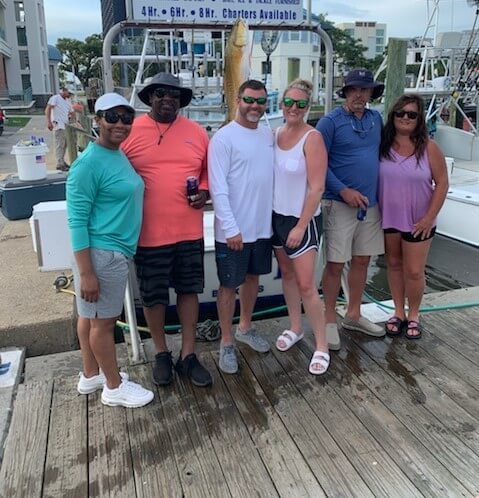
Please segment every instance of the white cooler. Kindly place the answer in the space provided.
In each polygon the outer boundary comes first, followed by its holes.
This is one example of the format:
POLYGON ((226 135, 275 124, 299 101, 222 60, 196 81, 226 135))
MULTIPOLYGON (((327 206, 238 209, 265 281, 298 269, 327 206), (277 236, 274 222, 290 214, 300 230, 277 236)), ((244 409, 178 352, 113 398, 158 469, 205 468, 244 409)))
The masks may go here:
POLYGON ((73 255, 67 223, 66 201, 51 201, 49 202, 42 202, 33 206, 33 212, 30 221, 34 250, 37 254, 39 267, 39 271, 52 271, 70 269, 71 267, 73 255))

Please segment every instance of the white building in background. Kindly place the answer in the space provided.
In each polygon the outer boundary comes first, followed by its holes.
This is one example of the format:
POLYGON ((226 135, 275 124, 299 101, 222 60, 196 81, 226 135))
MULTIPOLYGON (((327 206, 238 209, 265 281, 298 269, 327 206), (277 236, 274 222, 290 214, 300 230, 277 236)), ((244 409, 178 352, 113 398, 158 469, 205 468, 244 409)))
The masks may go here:
POLYGON ((355 21, 357 22, 336 23, 336 27, 345 31, 353 38, 357 40, 368 50, 364 52, 365 58, 372 59, 383 54, 386 46, 387 37, 386 36, 386 24, 373 21, 355 21))
MULTIPOLYGON (((316 100, 321 78, 319 65, 320 47, 320 39, 318 34, 305 31, 282 31, 280 40, 277 47, 270 56, 271 68, 271 90, 278 89, 281 93, 291 81, 299 77, 313 82, 314 88, 313 100, 316 100)), ((252 73, 255 78, 265 74, 266 55, 261 47, 262 31, 254 31, 254 41, 252 53, 252 73)))
POLYGON ((0 0, 0 95, 4 100, 9 99, 13 105, 16 100, 27 103, 34 99, 37 106, 43 107, 52 93, 43 0, 0 0))

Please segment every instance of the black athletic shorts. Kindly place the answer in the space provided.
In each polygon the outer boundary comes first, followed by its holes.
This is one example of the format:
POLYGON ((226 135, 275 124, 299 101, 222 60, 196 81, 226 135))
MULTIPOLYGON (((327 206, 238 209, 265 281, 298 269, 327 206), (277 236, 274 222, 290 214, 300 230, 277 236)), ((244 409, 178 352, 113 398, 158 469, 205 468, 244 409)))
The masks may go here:
POLYGON ((403 232, 399 230, 392 228, 388 228, 384 229, 384 233, 400 233, 401 235, 401 239, 405 241, 414 243, 421 242, 428 240, 434 237, 436 231, 436 227, 433 227, 429 236, 429 237, 423 239, 420 234, 418 237, 414 237, 412 233, 410 232, 403 232))
POLYGON ((144 307, 150 307, 158 304, 169 305, 169 287, 173 288, 177 294, 201 294, 204 289, 204 243, 203 239, 192 241, 186 241, 158 247, 138 247, 135 257, 136 271, 139 282, 140 292, 144 307))
POLYGON ((283 248, 289 258, 295 258, 312 249, 318 251, 322 232, 322 219, 321 214, 311 219, 305 232, 303 239, 297 248, 291 249, 285 246, 290 230, 295 227, 298 221, 298 218, 291 216, 286 216, 273 212, 272 222, 273 230, 273 236, 272 243, 274 248, 283 248))

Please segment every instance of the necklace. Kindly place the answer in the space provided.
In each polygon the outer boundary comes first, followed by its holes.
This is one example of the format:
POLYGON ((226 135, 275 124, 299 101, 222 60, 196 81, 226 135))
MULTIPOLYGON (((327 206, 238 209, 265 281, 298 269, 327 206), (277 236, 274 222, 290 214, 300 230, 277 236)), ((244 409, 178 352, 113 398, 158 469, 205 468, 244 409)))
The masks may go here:
POLYGON ((158 121, 155 120, 156 126, 158 130, 159 136, 158 142, 157 145, 160 145, 164 136, 172 126, 175 122, 177 120, 172 121, 162 132, 160 129, 160 127, 158 121))

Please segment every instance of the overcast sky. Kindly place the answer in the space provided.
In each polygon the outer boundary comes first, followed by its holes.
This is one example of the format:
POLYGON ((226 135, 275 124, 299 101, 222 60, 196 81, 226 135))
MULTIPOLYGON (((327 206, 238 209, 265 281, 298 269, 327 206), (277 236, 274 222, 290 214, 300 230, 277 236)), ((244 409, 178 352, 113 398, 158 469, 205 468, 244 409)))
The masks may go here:
MULTIPOLYGON (((426 12, 427 0, 396 0, 393 4, 393 0, 312 0, 313 12, 326 14, 328 19, 336 23, 353 21, 357 20, 382 22, 387 24, 387 37, 408 37, 421 36, 425 30, 427 17, 426 12)), ((82 40, 91 34, 101 32, 101 21, 100 0, 82 0, 74 3, 76 8, 68 7, 66 0, 44 0, 48 39, 49 43, 54 44, 59 37, 77 38, 82 40)), ((441 0, 440 5, 439 31, 471 29, 475 14, 475 10, 467 5, 467 0, 441 0)), ((305 6, 307 0, 303 0, 305 6)))

